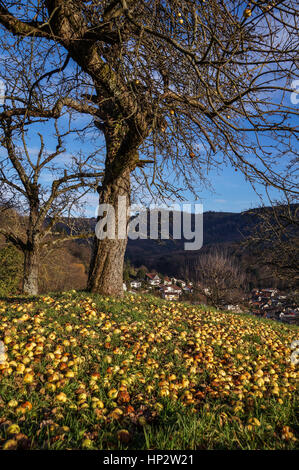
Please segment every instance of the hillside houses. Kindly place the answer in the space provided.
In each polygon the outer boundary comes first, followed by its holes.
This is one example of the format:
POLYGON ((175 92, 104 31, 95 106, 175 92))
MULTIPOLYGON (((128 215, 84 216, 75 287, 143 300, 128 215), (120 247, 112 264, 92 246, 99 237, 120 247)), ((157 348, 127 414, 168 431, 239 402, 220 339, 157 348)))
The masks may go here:
POLYGON ((278 292, 278 290, 273 288, 262 289, 258 289, 256 288, 252 290, 252 297, 256 299, 258 301, 266 301, 277 296, 278 292))
POLYGON ((277 289, 253 289, 251 293, 251 297, 249 301, 249 307, 251 312, 256 315, 274 319, 289 323, 294 323, 299 324, 299 308, 285 295, 281 295, 277 289))
POLYGON ((145 280, 137 279, 132 279, 128 281, 130 289, 133 291, 136 290, 141 290, 145 292, 154 290, 155 292, 160 294, 162 298, 169 300, 178 300, 182 294, 191 294, 193 291, 193 284, 187 282, 183 280, 179 280, 175 278, 170 278, 166 276, 162 279, 157 273, 145 273, 145 280))

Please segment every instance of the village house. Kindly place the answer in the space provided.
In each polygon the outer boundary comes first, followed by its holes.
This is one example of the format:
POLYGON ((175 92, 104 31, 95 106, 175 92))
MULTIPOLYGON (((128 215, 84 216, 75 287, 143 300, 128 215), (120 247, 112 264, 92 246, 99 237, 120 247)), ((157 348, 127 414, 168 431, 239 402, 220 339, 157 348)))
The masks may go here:
POLYGON ((187 285, 182 289, 184 293, 192 293, 193 291, 193 286, 190 284, 187 285))
POLYGON ((166 286, 162 286, 160 289, 161 294, 163 299, 170 300, 178 300, 180 295, 182 294, 182 290, 180 287, 173 285, 170 285, 166 286))
POLYGON ((251 311, 254 315, 261 316, 278 320, 289 323, 299 323, 299 309, 290 302, 288 300, 286 295, 280 295, 277 289, 267 288, 269 289, 256 289, 258 288, 252 290, 251 294, 251 298, 249 301, 249 306, 251 311))
POLYGON ((139 289, 140 288, 142 284, 141 281, 137 280, 134 280, 130 282, 130 284, 131 288, 135 289, 139 289))
POLYGON ((167 277, 165 277, 163 283, 165 286, 170 286, 172 283, 171 279, 167 277))
POLYGON ((162 286, 160 290, 164 292, 171 292, 178 286, 169 285, 167 286, 162 286))
POLYGON ((149 285, 150 284, 152 286, 159 286, 161 282, 161 280, 159 276, 157 274, 153 273, 147 273, 146 275, 146 279, 149 285))
POLYGON ((237 305, 231 304, 229 304, 224 306, 225 310, 231 311, 237 313, 241 313, 242 311, 242 310, 238 304, 237 305))

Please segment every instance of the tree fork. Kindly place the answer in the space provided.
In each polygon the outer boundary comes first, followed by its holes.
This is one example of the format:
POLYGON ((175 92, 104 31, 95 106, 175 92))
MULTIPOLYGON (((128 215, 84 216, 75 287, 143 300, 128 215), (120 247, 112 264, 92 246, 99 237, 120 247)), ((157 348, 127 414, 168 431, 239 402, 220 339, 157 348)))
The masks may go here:
POLYGON ((118 212, 119 196, 126 196, 126 214, 125 216, 126 228, 129 220, 128 207, 130 203, 130 174, 138 164, 139 156, 136 143, 126 123, 119 121, 115 121, 105 125, 104 130, 107 151, 105 165, 105 175, 103 179, 101 188, 99 188, 99 204, 109 204, 113 207, 115 216, 115 239, 106 238, 101 240, 95 237, 87 287, 92 292, 97 292, 104 295, 111 295, 122 297, 124 293, 123 288, 123 269, 124 259, 127 243, 127 234, 122 234, 121 238, 118 229, 119 216, 118 212))

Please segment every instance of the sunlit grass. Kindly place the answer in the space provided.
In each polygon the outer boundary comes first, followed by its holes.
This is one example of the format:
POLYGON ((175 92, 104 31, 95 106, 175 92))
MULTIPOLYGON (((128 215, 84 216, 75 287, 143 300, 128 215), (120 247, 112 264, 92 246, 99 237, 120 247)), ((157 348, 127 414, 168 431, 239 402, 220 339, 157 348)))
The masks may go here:
POLYGON ((296 434, 298 423, 296 419, 296 368, 290 361, 290 345, 298 336, 298 328, 239 314, 219 312, 196 306, 167 302, 153 297, 127 296, 121 301, 90 294, 72 292, 30 299, 15 298, 0 301, 0 338, 6 345, 6 361, 0 365, 0 448, 68 449, 291 449, 297 446, 296 434))

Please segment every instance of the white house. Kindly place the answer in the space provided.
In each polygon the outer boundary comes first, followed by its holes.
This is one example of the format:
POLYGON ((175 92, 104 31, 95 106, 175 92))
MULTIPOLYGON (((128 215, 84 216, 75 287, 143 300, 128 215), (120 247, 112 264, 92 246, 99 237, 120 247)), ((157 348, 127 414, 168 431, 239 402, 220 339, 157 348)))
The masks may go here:
POLYGON ((163 283, 165 286, 170 286, 172 283, 171 279, 167 277, 165 277, 163 283))
POLYGON ((138 289, 140 288, 142 284, 141 281, 135 280, 131 281, 130 284, 131 288, 138 289))
POLYGON ((179 296, 175 294, 168 293, 164 294, 166 293, 162 293, 162 298, 166 300, 178 300, 179 298, 179 296))
POLYGON ((160 291, 161 291, 162 298, 169 300, 177 300, 181 294, 182 293, 182 289, 180 287, 173 285, 168 285, 170 286, 165 286, 161 287, 160 291))
POLYGON ((165 286, 161 287, 161 288, 160 290, 164 292, 172 292, 174 287, 175 286, 169 285, 165 286))
POLYGON ((153 273, 147 273, 146 276, 147 282, 152 286, 159 286, 161 282, 161 280, 159 276, 157 274, 153 273))

